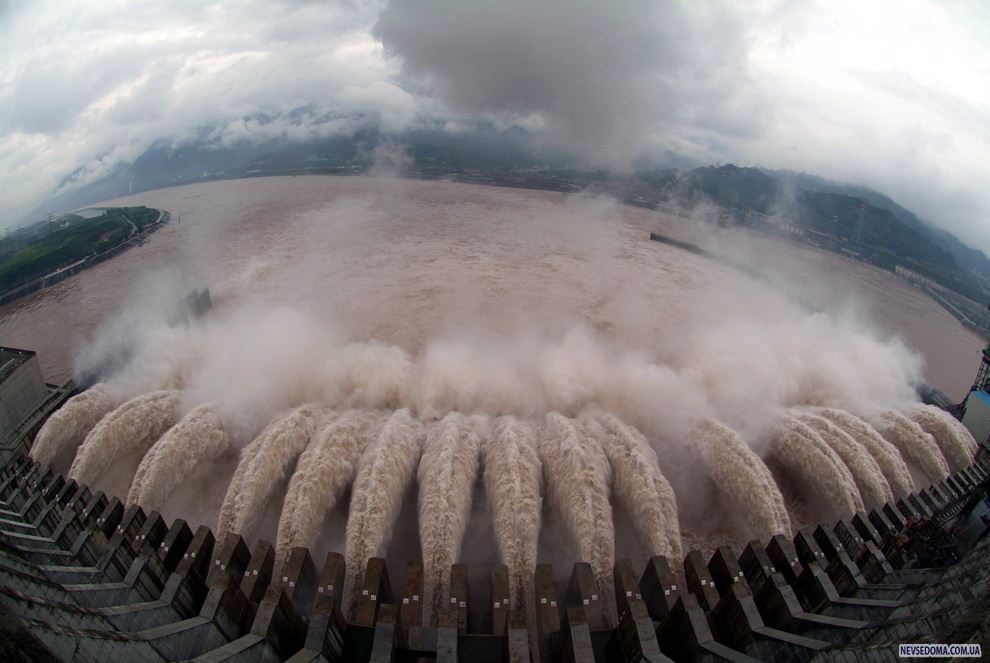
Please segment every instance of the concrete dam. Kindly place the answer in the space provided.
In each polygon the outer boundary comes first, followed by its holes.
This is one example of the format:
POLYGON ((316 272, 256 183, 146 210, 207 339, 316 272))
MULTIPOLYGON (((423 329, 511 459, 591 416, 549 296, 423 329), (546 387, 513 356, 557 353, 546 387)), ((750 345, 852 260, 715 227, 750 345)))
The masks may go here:
POLYGON ((72 399, 49 419, 26 452, 9 457, 0 474, 0 592, 7 656, 69 660, 204 660, 462 661, 863 660, 895 657, 897 643, 970 641, 958 628, 984 613, 990 568, 986 555, 988 452, 959 431, 951 415, 932 409, 885 413, 876 427, 840 410, 793 410, 782 417, 765 462, 719 422, 706 421, 690 433, 702 463, 742 509, 749 542, 694 550, 680 534, 677 500, 652 451, 636 430, 611 415, 549 416, 538 425, 511 416, 485 421, 455 413, 425 424, 404 410, 327 412, 313 406, 296 407, 273 419, 240 455, 213 527, 166 519, 160 511, 177 479, 225 450, 225 430, 209 403, 179 418, 176 392, 161 389, 118 404, 98 385, 72 399), (469 568, 459 557, 477 477, 489 499, 501 563, 482 570, 484 583, 469 582, 469 568), (417 481, 420 554, 396 575, 383 557, 410 485, 417 481), (565 569, 539 561, 536 548, 544 499, 561 515, 577 552, 565 569), (775 476, 820 476, 801 487, 833 504, 835 518, 809 523, 785 504, 775 476), (341 550, 314 552, 325 514, 350 489, 350 506, 341 550), (649 557, 642 563, 616 555, 612 507, 625 509, 649 557), (125 462, 136 462, 127 491, 112 496, 90 485, 108 469, 125 462), (262 510, 283 489, 274 543, 256 535, 262 510))

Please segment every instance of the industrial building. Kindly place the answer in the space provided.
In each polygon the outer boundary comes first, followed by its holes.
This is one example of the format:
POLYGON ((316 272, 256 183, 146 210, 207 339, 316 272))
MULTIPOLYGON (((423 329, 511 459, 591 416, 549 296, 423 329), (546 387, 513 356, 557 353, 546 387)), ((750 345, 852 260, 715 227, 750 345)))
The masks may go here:
POLYGON ((976 377, 968 395, 961 405, 961 421, 979 443, 986 444, 990 435, 990 344, 981 352, 981 364, 976 377))
POLYGON ((48 415, 60 406, 73 390, 71 382, 61 386, 45 384, 36 352, 0 346, 0 462, 6 462, 9 457, 25 451, 29 441, 48 415))
POLYGON ((34 352, 0 347, 0 434, 4 439, 14 431, 47 399, 48 391, 42 376, 37 356, 34 352))

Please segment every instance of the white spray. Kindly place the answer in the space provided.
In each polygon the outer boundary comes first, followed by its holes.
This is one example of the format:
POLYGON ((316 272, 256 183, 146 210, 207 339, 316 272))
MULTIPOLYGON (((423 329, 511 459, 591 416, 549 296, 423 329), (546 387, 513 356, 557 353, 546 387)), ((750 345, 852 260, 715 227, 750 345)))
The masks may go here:
POLYGON ((575 421, 556 413, 547 414, 545 427, 540 431, 538 451, 542 462, 548 498, 556 511, 562 515, 571 536, 577 545, 579 559, 589 563, 603 593, 607 598, 612 596, 614 556, 614 527, 609 492, 612 477, 609 462, 599 442, 582 434, 575 421))
POLYGON ((975 440, 966 428, 949 413, 937 407, 919 403, 914 406, 908 413, 909 417, 934 438, 949 465, 953 471, 958 471, 972 465, 975 454, 975 440))
POLYGON ((865 507, 879 506, 894 499, 892 491, 878 464, 865 448, 850 435, 824 417, 810 413, 797 411, 797 415, 800 421, 812 429, 840 458, 851 474, 862 498, 865 507))
MULTIPOLYGON (((957 435, 964 443, 969 450, 970 455, 975 459, 979 449, 979 445, 972 433, 969 430, 961 421, 950 415, 943 418, 945 422, 955 430, 957 435)), ((942 413, 941 409, 938 410, 942 413)))
POLYGON ((764 541, 779 533, 790 536, 791 526, 782 495, 771 473, 761 458, 731 429, 712 419, 706 419, 691 429, 690 436, 693 447, 699 450, 707 470, 717 487, 722 493, 726 503, 736 505, 744 517, 753 535, 764 541))
POLYGON ((875 422, 881 435, 899 449, 905 458, 917 466, 929 481, 933 482, 946 478, 949 473, 948 465, 933 437, 920 426, 896 410, 887 410, 875 422))
POLYGON ((179 416, 181 396, 177 390, 161 390, 138 396, 124 403, 101 419, 84 440, 67 475, 79 483, 92 484, 114 461, 125 453, 135 449, 147 450, 175 423, 179 416))
POLYGON ((852 475, 839 456, 809 427, 791 416, 786 416, 774 434, 770 455, 782 468, 809 485, 821 500, 822 506, 827 507, 835 517, 847 517, 864 508, 863 502, 852 475))
MULTIPOLYGON (((260 451, 263 445, 263 438, 259 435, 241 451, 238 464, 233 475, 228 483, 227 494, 235 493, 241 490, 245 475, 254 458, 260 451)), ((226 500, 222 502, 218 515, 218 521, 216 531, 218 543, 225 533, 233 531, 232 523, 235 515, 236 504, 234 499, 226 500)))
POLYGON ((361 451, 364 446, 366 436, 378 417, 374 412, 349 410, 319 429, 300 458, 287 490, 278 527, 276 550, 278 567, 284 562, 293 547, 311 547, 315 542, 324 518, 354 479, 361 451))
POLYGON ((429 626, 434 624, 444 608, 449 593, 451 566, 457 559, 470 512, 473 483, 477 475, 480 439, 471 422, 458 413, 452 413, 428 429, 418 472, 419 496, 419 529, 423 558, 423 625, 429 626))
POLYGON ((815 408, 811 411, 829 420, 860 443, 878 464, 895 497, 905 497, 915 491, 914 481, 904 460, 897 448, 881 436, 879 432, 863 419, 843 410, 832 408, 815 408))
POLYGON ((421 423, 412 418, 407 409, 401 409, 392 414, 383 425, 376 440, 362 453, 353 487, 346 532, 345 557, 347 571, 343 596, 345 613, 349 610, 357 589, 363 581, 366 564, 370 558, 383 556, 405 493, 413 479, 420 458, 424 435, 424 429, 421 423))
POLYGON ((979 449, 979 444, 973 435, 965 425, 961 421, 950 415, 949 417, 944 418, 945 422, 955 430, 957 435, 964 443, 969 450, 970 455, 975 459, 979 449))
POLYGON ((525 609, 528 622, 535 625, 535 594, 534 579, 536 566, 542 504, 542 467, 536 449, 536 434, 532 427, 511 416, 497 418, 492 433, 483 444, 484 481, 488 502, 492 510, 495 532, 503 559, 508 569, 510 584, 510 599, 514 609, 525 609))
POLYGON ((682 560, 682 552, 676 500, 673 490, 661 471, 656 453, 645 438, 635 429, 609 413, 591 417, 582 417, 585 433, 600 442, 612 468, 612 492, 633 520, 641 543, 650 555, 664 555, 673 560, 682 560))
POLYGON ((234 532, 248 538, 261 514, 264 506, 277 487, 285 478, 296 461, 307 445, 323 412, 315 405, 303 405, 279 416, 270 422, 258 437, 245 449, 233 479, 230 483, 221 508, 221 517, 218 523, 216 537, 221 544, 234 532))
POLYGON ((31 458, 43 466, 49 465, 64 451, 76 448, 103 417, 113 409, 116 403, 105 384, 97 383, 85 391, 71 398, 58 410, 49 417, 36 436, 29 454, 31 458))
POLYGON ((160 509, 171 493, 182 484, 183 479, 191 474, 200 464, 209 463, 221 455, 230 446, 230 438, 219 415, 217 403, 208 403, 195 408, 162 436, 144 456, 133 479, 126 504, 140 504, 146 512, 160 509))

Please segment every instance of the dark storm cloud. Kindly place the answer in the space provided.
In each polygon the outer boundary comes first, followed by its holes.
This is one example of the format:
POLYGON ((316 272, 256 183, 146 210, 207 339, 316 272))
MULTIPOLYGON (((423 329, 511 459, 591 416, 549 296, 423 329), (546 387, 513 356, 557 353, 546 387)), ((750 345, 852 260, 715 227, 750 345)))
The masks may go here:
POLYGON ((6 104, 0 111, 0 124, 11 130, 33 133, 54 133, 65 129, 91 101, 111 91, 117 86, 140 75, 142 62, 147 54, 140 50, 122 58, 118 52, 88 61, 82 66, 56 58, 40 58, 31 63, 30 73, 19 78, 9 89, 9 97, 23 101, 16 104, 6 104))
POLYGON ((558 146, 596 162, 627 163, 651 144, 656 131, 671 132, 686 126, 747 135, 758 133, 767 120, 767 106, 752 89, 740 84, 746 81, 747 26, 729 10, 703 3, 663 3, 635 0, 619 3, 556 1, 536 3, 514 0, 494 3, 477 0, 392 0, 380 15, 375 30, 388 52, 401 58, 405 75, 423 79, 453 110, 467 114, 504 114, 533 119, 558 146))
POLYGON ((687 2, 632 0, 611 3, 578 1, 391 0, 379 16, 373 32, 400 63, 407 86, 413 81, 457 114, 487 116, 533 129, 542 141, 583 158, 591 165, 627 166, 641 155, 668 151, 698 162, 732 161, 815 172, 835 179, 859 182, 887 191, 923 215, 990 248, 990 197, 977 182, 989 172, 979 146, 990 147, 986 129, 990 119, 987 72, 980 66, 990 55, 987 35, 973 26, 987 25, 990 13, 976 5, 945 5, 925 1, 808 3, 767 0, 759 3, 687 2))
POLYGON ((306 2, 246 0, 233 3, 175 0, 165 3, 125 0, 115 3, 96 3, 85 0, 35 0, 4 5, 0 20, 0 191, 0 225, 16 224, 43 199, 64 188, 86 185, 129 163, 157 140, 178 141, 201 134, 203 127, 215 127, 217 139, 225 142, 280 139, 306 140, 349 128, 319 121, 327 114, 358 115, 390 129, 401 128, 416 118, 418 102, 391 81, 393 69, 369 32, 378 10, 378 2, 306 2), (288 121, 287 114, 301 107, 320 109, 302 117, 315 126, 288 121), (260 115, 276 119, 264 125, 249 120, 260 115))
POLYGON ((588 165, 626 168, 640 156, 669 157, 676 163, 734 162, 805 171, 878 188, 923 216, 990 250, 990 71, 990 13, 985 4, 928 0, 722 2, 718 0, 570 0, 307 0, 171 1, 0 0, 0 191, 0 226, 16 223, 61 186, 84 186, 133 161, 156 140, 179 142, 208 134, 219 145, 268 140, 304 141, 358 128, 343 118, 365 118, 392 133, 420 126, 444 126, 461 132, 481 121, 529 130, 539 145, 581 157, 588 165))

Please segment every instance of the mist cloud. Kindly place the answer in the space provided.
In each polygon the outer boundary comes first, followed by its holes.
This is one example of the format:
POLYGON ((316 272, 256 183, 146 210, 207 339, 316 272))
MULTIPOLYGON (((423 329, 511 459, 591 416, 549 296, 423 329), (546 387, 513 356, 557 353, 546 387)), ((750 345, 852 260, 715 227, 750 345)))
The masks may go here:
POLYGON ((0 205, 0 225, 11 225, 41 201, 62 188, 86 185, 133 161, 157 140, 180 141, 199 135, 201 128, 213 128, 217 142, 273 139, 304 140, 335 131, 353 131, 353 124, 324 122, 327 117, 365 116, 393 130, 406 127, 417 116, 416 101, 391 81, 393 69, 368 31, 377 9, 370 3, 245 2, 236 4, 181 2, 157 4, 133 2, 104 5, 82 2, 12 3, 0 23, 0 185, 6 194, 0 205), (261 115, 275 116, 279 121, 266 126, 250 120, 261 115), (279 119, 300 107, 310 109, 289 122, 279 119))
POLYGON ((373 31, 388 52, 401 60, 403 76, 419 81, 457 113, 498 117, 534 128, 544 142, 585 159, 592 166, 624 167, 641 157, 667 153, 698 163, 726 162, 807 171, 842 181, 864 183, 890 195, 929 220, 959 234, 986 250, 990 249, 990 197, 982 185, 990 171, 982 156, 990 145, 990 79, 980 66, 990 55, 986 29, 990 13, 973 6, 930 3, 752 3, 631 1, 616 5, 587 2, 473 2, 392 0, 380 15, 373 31))
POLYGON ((685 121, 714 126, 730 132, 740 127, 748 133, 761 121, 766 102, 755 99, 744 108, 736 101, 743 89, 726 83, 745 77, 745 28, 732 14, 716 14, 704 5, 633 0, 618 7, 607 3, 554 1, 535 3, 513 0, 503 3, 439 1, 427 3, 393 0, 380 16, 374 30, 388 50, 401 58, 405 75, 419 77, 456 111, 468 114, 508 114, 522 117, 537 116, 555 147, 563 148, 594 163, 625 167, 655 141, 657 131, 669 132, 685 121), (743 110, 749 121, 744 125, 732 117, 743 110))

